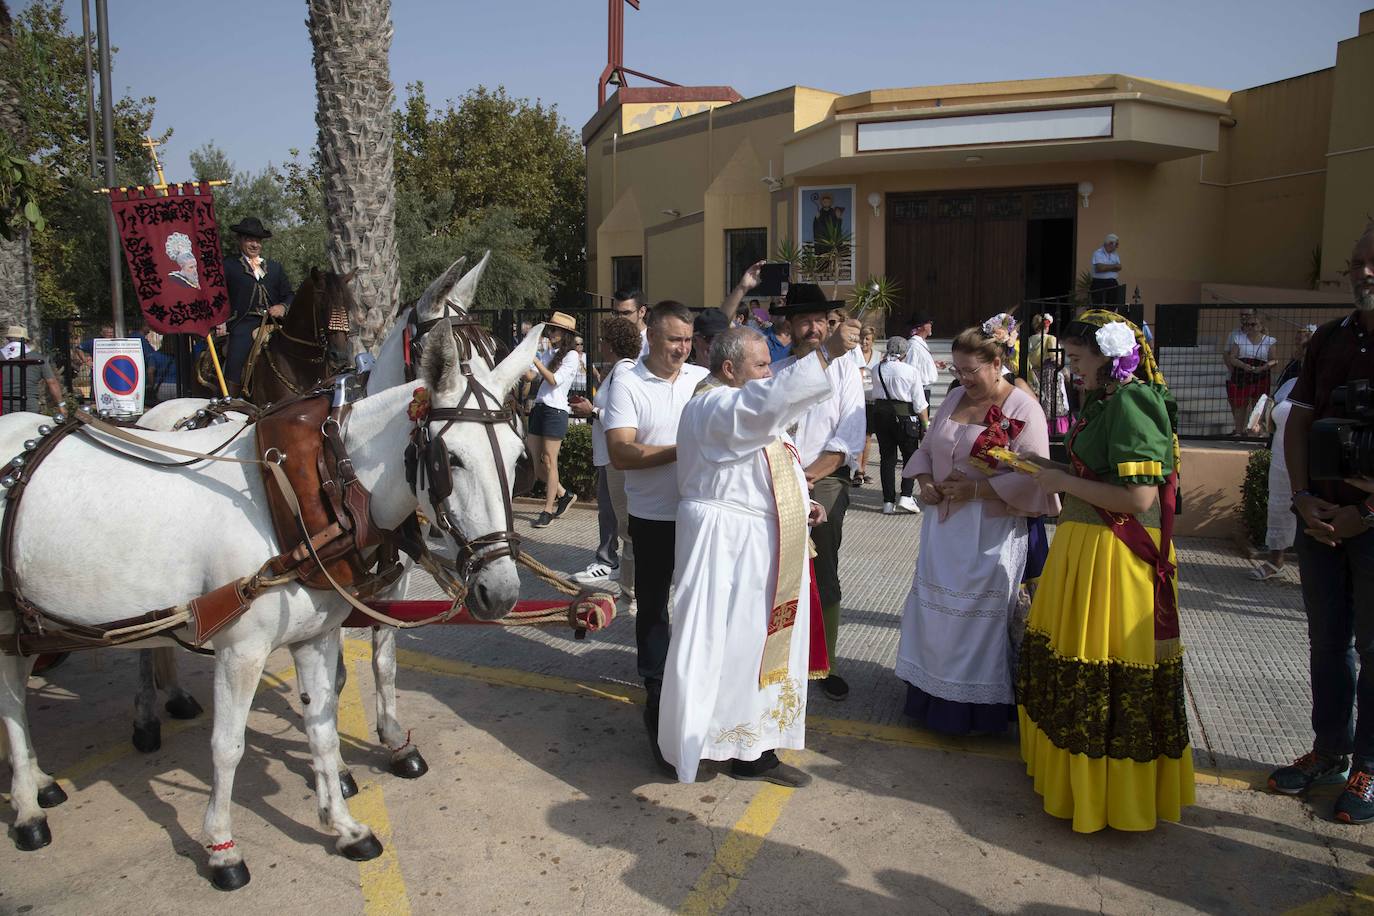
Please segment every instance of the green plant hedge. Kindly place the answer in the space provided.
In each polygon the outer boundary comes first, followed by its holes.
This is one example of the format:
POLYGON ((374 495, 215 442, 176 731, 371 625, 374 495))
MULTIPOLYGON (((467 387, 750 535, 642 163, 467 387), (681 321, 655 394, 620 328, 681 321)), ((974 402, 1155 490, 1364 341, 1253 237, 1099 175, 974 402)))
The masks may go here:
POLYGON ((1256 548, 1265 546, 1267 530, 1268 510, 1268 479, 1272 453, 1266 449, 1257 449, 1250 454, 1242 488, 1242 513, 1245 532, 1249 543, 1256 548))
POLYGON ((570 424, 562 444, 559 457, 559 479, 564 488, 576 493, 579 499, 595 499, 597 486, 592 456, 591 424, 570 424))

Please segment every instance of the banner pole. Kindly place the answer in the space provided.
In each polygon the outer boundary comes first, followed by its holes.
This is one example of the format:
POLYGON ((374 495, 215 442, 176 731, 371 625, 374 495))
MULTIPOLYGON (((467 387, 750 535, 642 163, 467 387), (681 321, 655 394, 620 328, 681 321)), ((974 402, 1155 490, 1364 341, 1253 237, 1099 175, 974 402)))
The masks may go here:
POLYGON ((218 356, 216 350, 213 339, 213 334, 206 334, 206 341, 208 349, 222 396, 228 398, 228 392, 218 356))

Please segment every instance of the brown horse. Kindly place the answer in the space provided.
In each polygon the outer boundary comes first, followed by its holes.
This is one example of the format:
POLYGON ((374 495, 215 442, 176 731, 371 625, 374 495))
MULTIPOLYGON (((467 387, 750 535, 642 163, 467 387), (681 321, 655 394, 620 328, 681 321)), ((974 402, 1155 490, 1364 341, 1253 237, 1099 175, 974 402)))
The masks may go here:
MULTIPOLYGON (((279 325, 266 324, 267 341, 260 347, 256 342, 244 370, 240 396, 258 406, 285 401, 316 387, 324 380, 351 367, 348 339, 350 328, 349 316, 354 304, 349 284, 353 276, 312 268, 309 275, 296 292, 291 306, 279 325)), ((213 390, 213 371, 203 365, 197 370, 198 380, 208 388, 200 394, 213 397, 219 393, 213 390)))

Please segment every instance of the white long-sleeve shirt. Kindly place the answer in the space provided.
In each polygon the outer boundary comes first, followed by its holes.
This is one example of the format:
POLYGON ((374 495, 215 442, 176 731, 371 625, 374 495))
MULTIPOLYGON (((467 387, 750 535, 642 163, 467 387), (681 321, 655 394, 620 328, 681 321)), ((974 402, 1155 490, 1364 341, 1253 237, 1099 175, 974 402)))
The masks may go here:
POLYGON ((938 380, 939 372, 926 340, 922 337, 913 335, 909 340, 909 348, 904 361, 916 369, 922 388, 929 388, 938 380))
MULTIPOLYGON (((839 357, 830 360, 826 370, 834 396, 809 408, 801 418, 793 438, 798 450, 802 467, 808 467, 825 452, 835 452, 844 456, 844 463, 852 466, 857 463, 866 434, 863 388, 858 365, 852 358, 839 357)), ((794 355, 772 364, 774 373, 780 372, 797 361, 794 355)))

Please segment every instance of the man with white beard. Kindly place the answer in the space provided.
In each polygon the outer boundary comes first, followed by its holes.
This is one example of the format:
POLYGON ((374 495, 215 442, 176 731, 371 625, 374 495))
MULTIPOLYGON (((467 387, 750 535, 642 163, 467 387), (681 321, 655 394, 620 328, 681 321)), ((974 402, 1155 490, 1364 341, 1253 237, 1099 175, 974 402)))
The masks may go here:
POLYGON ((823 509, 809 498, 805 472, 786 429, 814 405, 831 398, 832 389, 821 347, 772 378, 764 336, 749 328, 732 328, 718 335, 710 350, 711 374, 684 409, 678 427, 677 465, 680 499, 677 511, 674 624, 665 672, 659 724, 659 747, 682 782, 694 782, 700 759, 731 760, 730 775, 796 788, 810 783, 811 776, 778 760, 774 748, 803 748, 811 627, 808 524, 823 520, 823 509))

